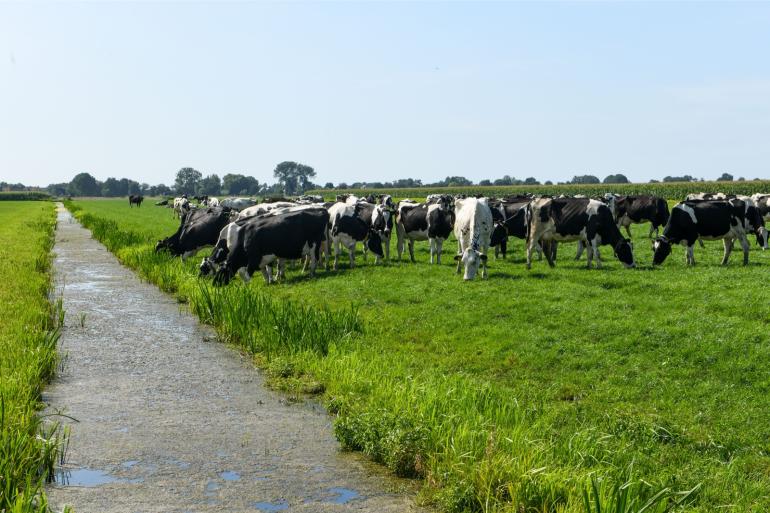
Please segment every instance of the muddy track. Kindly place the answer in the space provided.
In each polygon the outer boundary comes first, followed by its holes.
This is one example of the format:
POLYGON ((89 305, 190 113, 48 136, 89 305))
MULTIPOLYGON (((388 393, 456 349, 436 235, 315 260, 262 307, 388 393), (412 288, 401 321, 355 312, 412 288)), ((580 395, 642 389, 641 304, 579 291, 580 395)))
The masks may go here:
POLYGON ((61 374, 43 395, 51 410, 61 410, 79 420, 73 426, 66 471, 47 489, 53 506, 73 505, 77 512, 298 511, 317 512, 336 511, 408 512, 417 510, 403 482, 383 476, 382 470, 353 454, 342 453, 332 434, 329 417, 319 406, 287 404, 282 395, 267 390, 249 359, 214 340, 214 332, 183 311, 175 301, 151 285, 140 281, 59 206, 55 251, 56 291, 63 296, 66 319, 60 346, 67 359, 61 374))

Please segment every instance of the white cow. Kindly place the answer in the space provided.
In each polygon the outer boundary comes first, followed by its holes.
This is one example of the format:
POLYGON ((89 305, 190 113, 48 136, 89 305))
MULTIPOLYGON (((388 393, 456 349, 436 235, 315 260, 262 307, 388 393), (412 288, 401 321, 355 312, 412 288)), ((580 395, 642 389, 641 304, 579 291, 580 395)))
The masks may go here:
POLYGON ((273 210, 296 206, 296 203, 286 202, 274 202, 272 203, 262 203, 251 206, 244 209, 239 212, 237 219, 243 219, 247 217, 264 214, 273 210))
POLYGON ((465 269, 463 279, 468 280, 473 280, 481 264, 482 268, 482 278, 487 278, 487 257, 486 253, 489 247, 493 224, 492 214, 486 198, 466 198, 455 201, 456 217, 454 228, 455 237, 458 241, 458 254, 454 258, 458 262, 456 272, 459 273, 463 264, 465 269))
POLYGON ((191 208, 189 201, 186 197, 178 197, 174 199, 173 206, 173 215, 177 218, 181 218, 189 212, 191 208))
POLYGON ((220 206, 225 206, 233 210, 240 211, 251 206, 256 205, 256 201, 250 198, 241 197, 237 198, 232 197, 228 197, 220 201, 220 206))

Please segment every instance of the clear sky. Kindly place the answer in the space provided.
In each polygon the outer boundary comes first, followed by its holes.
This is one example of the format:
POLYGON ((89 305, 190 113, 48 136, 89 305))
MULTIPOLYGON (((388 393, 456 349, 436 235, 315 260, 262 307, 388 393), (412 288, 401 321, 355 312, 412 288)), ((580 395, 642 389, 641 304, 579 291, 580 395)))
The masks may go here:
POLYGON ((271 183, 274 165, 283 160, 296 160, 316 168, 316 182, 384 181, 412 176, 427 182, 459 174, 475 181, 507 175, 557 181, 588 173, 601 177, 620 171, 636 182, 681 173, 713 179, 724 171, 747 178, 770 177, 770 3, 472 3, 106 3, 0 4, 0 180, 38 185, 70 180, 77 172, 88 171, 99 179, 127 177, 142 182, 171 184, 178 168, 191 165, 206 174, 245 173, 271 183))

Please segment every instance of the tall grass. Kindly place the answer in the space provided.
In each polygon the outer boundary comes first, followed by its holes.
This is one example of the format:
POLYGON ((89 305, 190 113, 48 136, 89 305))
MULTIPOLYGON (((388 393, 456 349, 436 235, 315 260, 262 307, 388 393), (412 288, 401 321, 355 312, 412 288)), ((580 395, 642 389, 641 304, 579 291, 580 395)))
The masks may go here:
POLYGON ((55 421, 40 416, 42 387, 53 375, 58 362, 56 350, 61 319, 61 302, 49 302, 51 259, 55 221, 54 204, 38 202, 6 202, 0 204, 0 270, 0 317, 3 321, 0 325, 0 511, 27 512, 48 512, 47 502, 43 489, 44 482, 52 477, 55 465, 61 462, 66 444, 66 435, 55 421))

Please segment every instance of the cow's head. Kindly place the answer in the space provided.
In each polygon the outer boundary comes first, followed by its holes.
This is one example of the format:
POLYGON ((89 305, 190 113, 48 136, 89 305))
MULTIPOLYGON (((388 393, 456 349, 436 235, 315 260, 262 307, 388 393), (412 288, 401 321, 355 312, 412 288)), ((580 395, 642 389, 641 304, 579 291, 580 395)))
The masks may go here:
POLYGON ((157 253, 165 249, 169 249, 169 239, 167 238, 162 240, 158 240, 155 247, 155 252, 157 253))
POLYGON ((656 238, 653 242, 653 265, 661 265, 665 260, 671 252, 671 244, 665 236, 656 238))
POLYGON ((372 251, 376 255, 382 258, 384 255, 382 240, 377 230, 373 228, 369 233, 366 243, 368 249, 372 251))
POLYGON ((631 241, 628 239, 622 239, 615 245, 614 250, 615 254, 619 261, 624 264, 625 268, 631 268, 635 267, 633 252, 633 247, 631 241))
POLYGON ((203 258, 199 267, 199 277, 209 276, 213 272, 217 270, 213 262, 208 258, 203 258))
POLYGON ((479 251, 472 248, 468 248, 460 255, 455 255, 455 261, 461 261, 465 269, 463 279, 466 280, 473 280, 482 262, 486 263, 487 259, 487 255, 483 254, 479 251))
POLYGON ((371 226, 375 231, 384 233, 387 236, 390 232, 393 226, 392 219, 392 213, 388 208, 381 204, 375 206, 372 212, 371 226))

